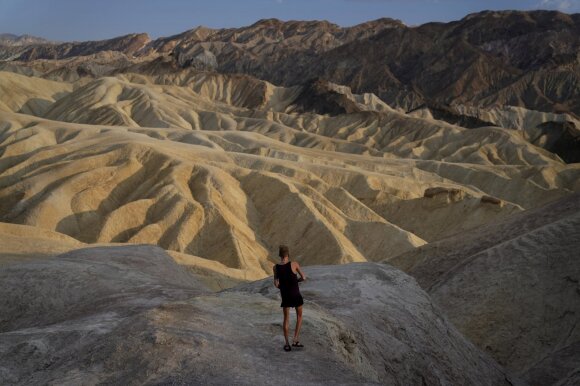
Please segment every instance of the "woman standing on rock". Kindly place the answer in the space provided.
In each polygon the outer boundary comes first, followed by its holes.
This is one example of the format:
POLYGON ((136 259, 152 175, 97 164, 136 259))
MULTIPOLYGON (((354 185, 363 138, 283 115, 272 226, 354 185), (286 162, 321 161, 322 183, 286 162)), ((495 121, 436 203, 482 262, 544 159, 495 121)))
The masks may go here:
POLYGON ((281 260, 280 264, 275 264, 273 268, 274 274, 274 283, 276 287, 280 289, 282 300, 281 307, 283 307, 284 320, 283 325, 283 329, 285 340, 284 351, 291 351, 291 347, 288 340, 289 328, 289 307, 295 307, 297 318, 292 347, 304 347, 299 341, 299 336, 302 320, 302 311, 303 299, 300 292, 298 283, 307 279, 298 263, 289 260, 289 248, 283 244, 279 248, 279 256, 281 260), (297 273, 301 274, 299 279, 297 273))

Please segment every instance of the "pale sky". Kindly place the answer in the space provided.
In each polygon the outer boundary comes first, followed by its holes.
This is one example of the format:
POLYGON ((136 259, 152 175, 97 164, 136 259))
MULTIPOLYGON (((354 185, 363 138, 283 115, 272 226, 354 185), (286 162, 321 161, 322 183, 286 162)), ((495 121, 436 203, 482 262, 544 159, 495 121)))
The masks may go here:
POLYGON ((0 32, 19 34, 29 34, 59 41, 104 39, 135 32, 148 32, 152 37, 169 36, 202 25, 210 27, 237 27, 251 24, 262 18, 278 18, 284 20, 328 20, 343 26, 348 26, 383 17, 399 19, 411 26, 431 21, 449 21, 459 19, 470 13, 488 9, 498 10, 503 9, 529 10, 534 9, 555 9, 570 13, 580 12, 580 0, 236 0, 198 0, 12 0, 0 0, 0 32))

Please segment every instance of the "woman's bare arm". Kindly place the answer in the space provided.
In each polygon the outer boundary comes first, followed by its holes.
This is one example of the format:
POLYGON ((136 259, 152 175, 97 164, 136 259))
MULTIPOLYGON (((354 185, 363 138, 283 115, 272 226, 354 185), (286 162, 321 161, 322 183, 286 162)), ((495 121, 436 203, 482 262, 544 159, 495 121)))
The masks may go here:
POLYGON ((300 266, 298 262, 295 262, 296 266, 296 269, 302 279, 302 281, 304 281, 306 280, 306 276, 303 271, 302 271, 300 266))
POLYGON ((277 277, 276 267, 274 264, 273 268, 274 278, 274 284, 276 288, 279 288, 279 279, 277 277))

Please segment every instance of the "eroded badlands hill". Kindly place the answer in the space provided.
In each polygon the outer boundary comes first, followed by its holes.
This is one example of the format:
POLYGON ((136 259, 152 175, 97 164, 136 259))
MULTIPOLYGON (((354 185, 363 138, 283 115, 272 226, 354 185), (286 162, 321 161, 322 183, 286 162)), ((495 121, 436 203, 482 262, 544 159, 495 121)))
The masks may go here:
POLYGON ((381 260, 410 250, 425 243, 564 196, 579 189, 579 165, 566 165, 556 156, 527 142, 518 132, 496 128, 467 129, 428 118, 413 117, 390 109, 371 95, 361 96, 341 88, 342 102, 358 107, 356 111, 324 116, 311 112, 295 112, 301 89, 283 88, 250 78, 192 72, 161 75, 162 79, 132 74, 66 83, 2 72, 0 85, 11 92, 2 95, 0 182, 0 220, 61 232, 85 243, 108 242, 154 243, 165 249, 200 256, 246 272, 251 279, 270 274, 271 252, 283 240, 301 252, 295 258, 306 264, 329 264, 381 260))
POLYGON ((270 280, 247 283, 269 277, 277 245, 285 243, 313 279, 302 286, 307 302, 305 332, 309 350, 294 352, 296 363, 282 383, 319 382, 410 384, 520 384, 509 370, 533 384, 573 384, 578 378, 577 217, 580 182, 580 125, 578 121, 578 16, 551 12, 489 12, 469 16, 458 22, 409 27, 387 18, 346 29, 324 22, 261 21, 247 28, 219 30, 200 28, 172 37, 154 40, 140 33, 102 42, 15 45, 1 49, 0 82, 0 290, 9 296, 0 297, 0 384, 80 383, 272 383, 271 367, 287 365, 287 354, 280 350, 279 304, 270 280), (414 276, 428 293, 421 291, 412 278, 379 261, 388 261, 414 276))

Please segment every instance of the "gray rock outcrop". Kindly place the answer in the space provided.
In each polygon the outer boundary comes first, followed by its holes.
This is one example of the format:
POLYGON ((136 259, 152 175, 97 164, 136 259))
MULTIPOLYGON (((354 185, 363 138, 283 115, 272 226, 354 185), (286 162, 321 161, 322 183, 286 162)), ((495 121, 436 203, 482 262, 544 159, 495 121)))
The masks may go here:
POLYGON ((494 357, 499 363, 520 374, 532 384, 543 385, 566 384, 566 380, 580 369, 577 359, 580 354, 580 264, 578 251, 580 246, 580 195, 576 194, 540 208, 519 213, 494 223, 419 248, 388 261, 414 276, 457 327, 471 340, 494 357))
POLYGON ((1 326, 0 335, 0 383, 18 385, 57 384, 278 384, 305 383, 423 385, 457 384, 486 385, 520 384, 489 357, 462 337, 410 276, 386 265, 369 263, 307 268, 309 279, 301 288, 306 301, 302 340, 307 347, 287 353, 282 350, 281 317, 278 295, 270 279, 242 285, 219 293, 208 293, 160 248, 149 246, 99 247, 75 251, 53 258, 3 266, 0 270, 0 289, 4 295, 0 303, 1 326))

